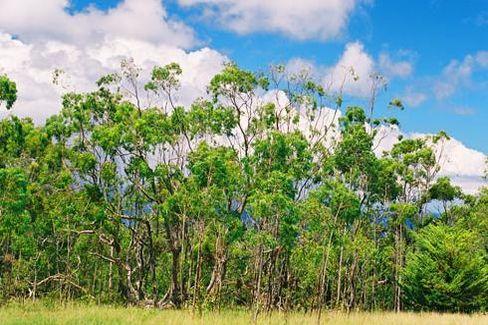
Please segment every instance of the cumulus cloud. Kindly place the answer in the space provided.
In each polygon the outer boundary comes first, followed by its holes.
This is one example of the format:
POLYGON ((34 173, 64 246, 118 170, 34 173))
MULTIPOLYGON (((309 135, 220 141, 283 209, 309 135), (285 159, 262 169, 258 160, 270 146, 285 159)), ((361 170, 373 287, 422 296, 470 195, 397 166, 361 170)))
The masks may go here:
POLYGON ((341 57, 335 65, 329 69, 323 79, 324 84, 331 85, 333 89, 338 89, 344 85, 344 91, 345 93, 361 97, 365 97, 369 95, 371 90, 371 83, 370 76, 375 72, 375 63, 373 58, 365 51, 362 43, 358 42, 348 43, 341 57))
MULTIPOLYGON (((487 184, 483 177, 483 173, 487 156, 481 152, 468 148, 461 142, 451 137, 450 140, 444 141, 439 143, 435 146, 436 152, 439 157, 439 163, 441 167, 439 174, 441 176, 449 176, 455 184, 461 187, 467 193, 474 193, 487 184)), ((413 134, 410 136, 414 137, 425 136, 422 134, 413 134)))
POLYGON ((204 94, 205 87, 211 77, 221 69, 226 57, 215 50, 204 48, 194 51, 188 51, 184 48, 195 44, 192 30, 181 23, 169 20, 160 0, 125 0, 116 7, 107 11, 91 8, 78 13, 70 14, 65 11, 70 3, 64 0, 45 0, 42 7, 34 0, 20 0, 16 1, 0 0, 0 32, 0 53, 0 73, 6 73, 17 82, 19 90, 19 99, 12 111, 0 113, 33 117, 38 123, 60 109, 60 94, 66 90, 53 85, 53 71, 61 68, 64 72, 64 83, 71 86, 69 90, 84 91, 93 89, 94 83, 101 75, 118 70, 122 59, 131 58, 143 69, 141 74, 147 76, 152 67, 178 61, 183 70, 179 100, 183 103, 187 103, 204 94))
POLYGON ((254 32, 276 32, 292 38, 301 40, 310 39, 317 39, 326 40, 337 37, 345 28, 353 11, 362 3, 370 2, 366 0, 304 0, 300 1, 290 0, 248 0, 244 1, 238 0, 177 0, 181 6, 195 6, 201 9, 202 13, 210 20, 217 21, 224 27, 240 34, 246 34, 254 32))
POLYGON ((306 73, 311 77, 318 80, 326 89, 336 92, 341 91, 346 94, 356 97, 367 97, 371 91, 371 76, 375 73, 376 63, 372 56, 366 52, 362 43, 358 42, 353 42, 346 44, 343 52, 335 64, 330 66, 323 66, 302 58, 295 58, 290 60, 286 66, 288 72, 293 73, 306 73))

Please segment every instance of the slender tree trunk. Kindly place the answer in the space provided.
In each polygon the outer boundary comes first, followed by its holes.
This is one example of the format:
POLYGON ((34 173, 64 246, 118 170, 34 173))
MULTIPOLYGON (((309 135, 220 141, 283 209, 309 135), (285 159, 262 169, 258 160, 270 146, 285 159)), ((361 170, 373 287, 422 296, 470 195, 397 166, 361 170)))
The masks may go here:
POLYGON ((318 307, 318 317, 317 322, 320 323, 321 315, 324 302, 325 298, 324 296, 325 294, 325 290, 327 273, 327 269, 329 260, 330 252, 330 248, 332 240, 333 232, 331 231, 328 241, 326 251, 324 251, 324 255, 322 260, 322 264, 319 283, 319 287, 317 299, 318 307))
POLYGON ((193 312, 195 310, 196 304, 199 298, 200 283, 201 269, 202 262, 201 259, 201 250, 202 242, 204 234, 204 227, 201 228, 203 228, 200 232, 197 254, 197 262, 195 274, 194 289, 192 308, 193 312))
POLYGON ((340 252, 339 262, 338 271, 337 287, 336 300, 336 307, 338 307, 340 302, 341 294, 341 276, 342 270, 343 252, 343 247, 341 243, 340 252))
POLYGON ((256 273, 256 282, 254 298, 255 303, 254 320, 256 323, 260 308, 261 292, 261 284, 262 272, 263 264, 262 262, 263 258, 262 254, 263 249, 261 244, 260 243, 258 250, 256 268, 257 272, 256 273))
POLYGON ((179 271, 180 261, 179 263, 180 256, 180 252, 179 248, 175 247, 172 250, 172 259, 171 280, 172 280, 171 285, 171 293, 170 298, 171 296, 171 301, 177 308, 180 307, 182 301, 181 300, 181 293, 179 285, 179 271))

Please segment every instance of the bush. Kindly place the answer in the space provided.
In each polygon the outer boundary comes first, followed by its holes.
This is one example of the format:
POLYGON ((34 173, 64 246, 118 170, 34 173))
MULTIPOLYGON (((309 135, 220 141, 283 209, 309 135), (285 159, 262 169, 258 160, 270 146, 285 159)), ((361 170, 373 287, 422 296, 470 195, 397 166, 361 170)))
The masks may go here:
POLYGON ((415 235, 415 249, 407 255, 406 266, 403 273, 402 285, 409 307, 416 310, 456 311, 461 312, 471 312, 477 310, 486 310, 488 293, 488 269, 486 249, 483 245, 482 238, 475 232, 455 226, 439 225, 431 224, 415 235))

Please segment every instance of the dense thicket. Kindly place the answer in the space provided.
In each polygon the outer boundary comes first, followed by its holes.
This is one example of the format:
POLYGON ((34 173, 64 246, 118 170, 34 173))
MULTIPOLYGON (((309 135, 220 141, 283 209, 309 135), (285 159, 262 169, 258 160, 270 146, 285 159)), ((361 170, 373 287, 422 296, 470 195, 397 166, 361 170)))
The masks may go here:
MULTIPOLYGON (((242 306, 258 312, 276 309, 321 310, 327 308, 374 310, 379 309, 409 309, 455 311, 486 311, 488 302, 488 190, 474 196, 465 195, 446 178, 437 177, 439 148, 448 137, 443 133, 423 138, 399 139, 390 151, 377 156, 378 129, 398 122, 393 118, 375 118, 373 97, 367 110, 352 106, 344 108, 341 92, 324 89, 302 73, 291 75, 278 65, 265 74, 254 74, 229 63, 208 85, 208 95, 186 108, 176 105, 181 69, 175 64, 154 68, 149 82, 141 84, 138 69, 129 61, 123 62, 121 74, 104 75, 91 93, 69 93, 64 96, 61 112, 37 127, 31 120, 8 117, 0 121, 0 293, 5 300, 15 297, 77 299, 179 307, 206 308, 242 306)), ((16 99, 16 86, 5 76, 0 78, 0 101, 9 109, 16 99)), ((391 102, 392 108, 403 108, 398 99, 391 102)))

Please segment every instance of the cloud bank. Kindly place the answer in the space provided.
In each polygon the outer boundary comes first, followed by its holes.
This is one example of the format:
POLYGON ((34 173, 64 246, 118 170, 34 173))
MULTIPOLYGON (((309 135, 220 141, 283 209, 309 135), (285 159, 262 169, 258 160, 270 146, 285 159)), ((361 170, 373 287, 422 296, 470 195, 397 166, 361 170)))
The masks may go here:
POLYGON ((364 0, 304 0, 298 1, 291 0, 177 0, 182 7, 197 7, 207 20, 217 21, 225 28, 240 34, 248 34, 254 32, 270 32, 279 33, 300 40, 314 39, 327 40, 338 37, 345 29, 352 13, 360 5, 370 1, 364 0))

